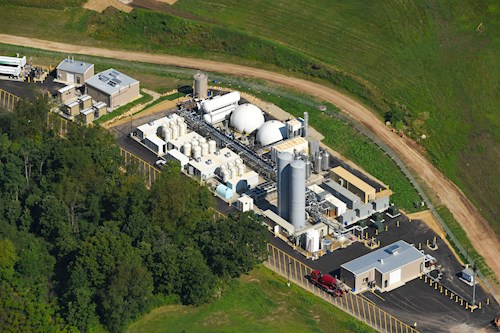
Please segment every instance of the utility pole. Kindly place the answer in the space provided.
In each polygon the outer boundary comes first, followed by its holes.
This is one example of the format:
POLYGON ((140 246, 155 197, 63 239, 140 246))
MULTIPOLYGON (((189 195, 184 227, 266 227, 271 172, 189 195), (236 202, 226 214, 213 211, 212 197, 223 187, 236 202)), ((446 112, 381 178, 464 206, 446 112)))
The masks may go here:
POLYGON ((475 306, 475 302, 476 302, 475 298, 476 290, 476 284, 477 272, 477 268, 476 264, 474 264, 473 269, 474 274, 473 275, 473 289, 472 302, 472 306, 475 306))

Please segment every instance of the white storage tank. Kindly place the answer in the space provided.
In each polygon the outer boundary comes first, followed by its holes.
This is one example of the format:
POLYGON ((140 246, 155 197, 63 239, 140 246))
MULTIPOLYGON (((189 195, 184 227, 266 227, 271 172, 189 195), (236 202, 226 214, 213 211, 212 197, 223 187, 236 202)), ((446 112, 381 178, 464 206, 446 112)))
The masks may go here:
POLYGON ((183 145, 183 151, 182 151, 184 155, 186 155, 188 157, 192 156, 191 155, 191 149, 192 147, 190 143, 187 143, 183 145))
POLYGON ((179 127, 177 125, 172 127, 172 139, 175 140, 179 137, 179 127))
POLYGON ((194 147, 199 146, 199 141, 196 139, 192 139, 191 141, 191 145, 194 150, 194 147))
POLYGON ((230 169, 231 173, 231 179, 236 178, 238 175, 238 171, 237 167, 233 167, 230 169))
POLYGON ((208 143, 202 143, 201 146, 201 155, 203 156, 207 156, 209 153, 209 147, 208 143))
POLYGON ((237 104, 240 99, 240 95, 239 92, 232 92, 222 96, 213 98, 213 99, 203 101, 202 106, 203 111, 206 113, 210 113, 217 110, 230 105, 233 104, 237 104))
POLYGON ((226 183, 227 183, 230 177, 230 171, 226 169, 221 171, 221 177, 223 182, 226 183))
POLYGON ((171 139, 171 131, 167 126, 163 125, 162 128, 162 136, 165 141, 170 141, 171 139))
POLYGON ((227 163, 228 168, 230 169, 234 167, 235 165, 233 161, 231 161, 227 163))
POLYGON ((217 145, 216 146, 216 141, 212 140, 210 140, 208 141, 209 149, 209 153, 211 154, 215 153, 217 145))
POLYGON ((238 176, 241 176, 239 177, 243 176, 243 175, 245 172, 245 165, 241 164, 239 164, 238 167, 238 176))
POLYGON ((235 165, 237 166, 241 165, 243 161, 242 160, 241 158, 237 158, 235 161, 235 165))
POLYGON ((187 132, 187 125, 184 123, 180 123, 179 126, 179 135, 180 137, 184 136, 187 132))
POLYGON ((193 153, 193 157, 194 159, 201 158, 201 152, 202 150, 200 146, 195 146, 192 151, 193 153))
POLYGON ((201 137, 197 140, 199 140, 200 145, 207 142, 207 139, 205 137, 201 137))
POLYGON ((307 232, 306 237, 306 250, 311 253, 315 253, 315 252, 319 251, 320 241, 320 235, 318 231, 316 230, 311 230, 307 232))

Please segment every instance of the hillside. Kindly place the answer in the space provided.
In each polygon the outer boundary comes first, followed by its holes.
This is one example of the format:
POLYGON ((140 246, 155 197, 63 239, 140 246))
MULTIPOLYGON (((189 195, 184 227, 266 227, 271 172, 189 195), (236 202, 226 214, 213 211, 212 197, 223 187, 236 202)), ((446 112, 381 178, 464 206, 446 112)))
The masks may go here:
MULTIPOLYGON (((214 1, 180 0, 173 7, 215 21, 221 25, 271 39, 352 75, 354 79, 368 87, 370 103, 396 127, 417 138, 424 134, 427 138, 421 141, 432 161, 470 197, 499 233, 500 225, 496 217, 500 212, 496 202, 500 195, 499 187, 500 173, 499 161, 500 115, 498 111, 500 92, 498 85, 500 42, 500 10, 494 1, 443 1, 435 2, 408 0, 395 0, 380 2, 319 0, 267 1, 249 0, 236 2, 231 0, 214 1)), ((348 85, 344 89, 351 90, 348 85)))

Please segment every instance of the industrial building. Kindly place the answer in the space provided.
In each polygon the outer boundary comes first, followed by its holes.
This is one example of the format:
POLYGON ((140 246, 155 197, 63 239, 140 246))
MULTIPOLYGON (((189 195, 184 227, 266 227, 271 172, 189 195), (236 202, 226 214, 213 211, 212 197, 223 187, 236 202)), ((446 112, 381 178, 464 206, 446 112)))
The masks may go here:
POLYGON ((68 57, 62 61, 56 68, 56 82, 61 82, 70 85, 81 86, 89 79, 94 75, 94 64, 92 64, 80 61, 75 61, 74 58, 70 58, 68 57))
POLYGON ((375 196, 376 192, 375 188, 371 186, 345 169, 341 166, 330 169, 331 178, 338 183, 361 198, 361 200, 365 203, 375 200, 375 196))
POLYGON ((76 89, 74 85, 68 85, 58 90, 57 95, 58 99, 63 103, 65 103, 76 98, 76 89))
POLYGON ((23 69, 26 65, 26 56, 20 57, 14 57, 0 56, 0 75, 5 76, 16 79, 21 77, 23 69))
POLYGON ((91 77, 85 81, 85 86, 86 94, 90 95, 94 100, 103 102, 107 104, 109 108, 114 109, 118 108, 120 106, 127 104, 140 97, 140 82, 112 68, 99 73, 91 77))
POLYGON ((341 270, 340 275, 344 282, 351 288, 353 293, 359 293, 374 288, 384 292, 395 289, 416 278, 424 271, 425 267, 424 263, 425 259, 425 255, 413 246, 401 240, 379 249, 341 265, 341 270))

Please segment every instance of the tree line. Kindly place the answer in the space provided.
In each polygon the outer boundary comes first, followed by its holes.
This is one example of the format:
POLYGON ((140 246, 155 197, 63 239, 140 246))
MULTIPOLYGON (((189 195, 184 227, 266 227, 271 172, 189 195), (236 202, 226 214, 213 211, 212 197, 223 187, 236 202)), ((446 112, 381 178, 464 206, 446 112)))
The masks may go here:
POLYGON ((0 112, 0 326, 3 332, 121 332, 132 321, 153 307, 171 303, 199 305, 208 302, 224 292, 224 282, 247 272, 266 257, 266 232, 253 214, 238 214, 215 220, 211 211, 215 201, 208 189, 182 175, 177 164, 168 164, 150 190, 139 173, 125 166, 113 137, 100 127, 73 126, 66 138, 61 138, 47 127, 48 99, 40 97, 19 103, 15 112, 0 112))

